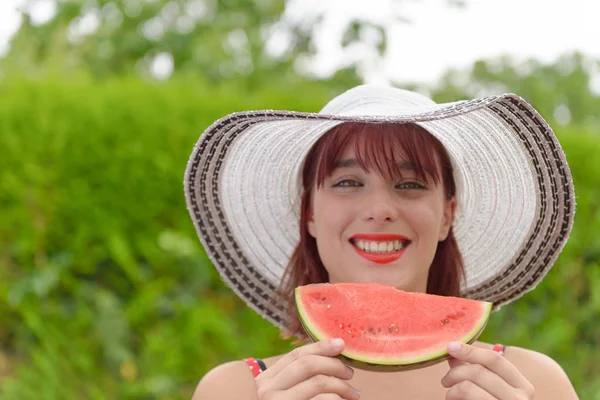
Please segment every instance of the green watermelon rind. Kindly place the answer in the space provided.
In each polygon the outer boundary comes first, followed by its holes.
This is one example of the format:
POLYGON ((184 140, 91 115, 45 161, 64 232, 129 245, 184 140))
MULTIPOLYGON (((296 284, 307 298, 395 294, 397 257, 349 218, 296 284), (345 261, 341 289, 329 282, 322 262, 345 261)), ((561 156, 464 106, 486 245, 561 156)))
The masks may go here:
MULTIPOLYGON (((343 362, 353 367, 369 371, 384 372, 395 372, 419 369, 431 366, 443 362, 452 358, 445 350, 440 356, 410 363, 390 364, 376 364, 371 362, 355 360, 355 359, 345 356, 341 354, 337 357, 343 362)), ((474 335, 473 338, 468 341, 464 341, 461 343, 471 344, 477 340, 485 328, 485 325, 481 330, 474 335)))
MULTIPOLYGON (((455 341, 471 344, 478 337, 479 337, 486 325, 491 313, 492 303, 482 302, 484 304, 483 313, 477 324, 473 328, 470 332, 463 337, 455 339, 455 341)), ((412 364, 424 361, 428 361, 434 359, 444 356, 448 354, 444 347, 444 350, 436 352, 427 353, 420 357, 410 358, 402 360, 379 360, 375 363, 378 365, 395 365, 412 364)), ((343 352, 342 354, 356 361, 363 362, 373 363, 373 360, 354 354, 351 352, 343 352)))
MULTIPOLYGON (((401 360, 387 359, 374 360, 358 355, 354 354, 350 351, 342 351, 342 353, 337 357, 347 364, 358 368, 372 371, 387 372, 392 372, 422 368, 442 362, 451 358, 445 347, 437 351, 426 353, 419 357, 401 360)), ((328 339, 330 338, 315 326, 309 326, 307 322, 310 318, 301 305, 301 299, 300 288, 296 288, 295 293, 297 307, 297 311, 301 325, 309 338, 315 342, 328 339)), ((493 304, 489 302, 479 301, 482 305, 482 314, 474 328, 466 335, 462 338, 458 338, 453 341, 470 344, 475 342, 483 332, 491 314, 493 304)))

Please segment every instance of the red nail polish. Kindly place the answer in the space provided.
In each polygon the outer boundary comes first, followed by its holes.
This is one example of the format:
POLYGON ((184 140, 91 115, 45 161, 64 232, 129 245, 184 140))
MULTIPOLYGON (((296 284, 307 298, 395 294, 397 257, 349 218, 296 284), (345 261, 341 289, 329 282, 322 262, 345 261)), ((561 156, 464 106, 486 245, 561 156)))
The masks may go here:
POLYGON ((501 355, 504 356, 504 348, 506 347, 501 344, 496 344, 493 346, 493 350, 497 352, 501 355))

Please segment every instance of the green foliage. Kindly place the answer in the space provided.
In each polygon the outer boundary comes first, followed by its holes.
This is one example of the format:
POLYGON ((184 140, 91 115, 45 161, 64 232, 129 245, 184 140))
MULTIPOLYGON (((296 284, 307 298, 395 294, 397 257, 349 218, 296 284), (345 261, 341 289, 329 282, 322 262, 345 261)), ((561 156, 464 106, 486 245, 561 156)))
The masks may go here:
MULTIPOLYGON (((12 42, 5 64, 5 68, 35 75, 48 69, 57 69, 67 74, 74 68, 83 68, 96 78, 140 72, 143 76, 148 74, 150 64, 158 53, 170 53, 177 71, 198 74, 210 80, 218 80, 241 76, 245 78, 263 76, 254 72, 277 71, 285 75, 292 55, 307 49, 291 45, 290 55, 280 60, 275 60, 265 56, 266 36, 264 30, 270 28, 279 18, 284 9, 284 0, 160 0, 154 1, 132 0, 65 0, 57 2, 57 13, 47 24, 35 25, 26 13, 23 23, 12 42)), ((302 31, 296 31, 297 43, 302 41, 302 31)))
MULTIPOLYGON (((8 54, 0 65, 0 71, 16 72, 34 77, 52 71, 68 77, 75 71, 85 70, 87 74, 97 79, 138 73, 143 76, 149 76, 152 63, 158 55, 171 55, 175 73, 199 76, 213 82, 236 79, 242 84, 255 86, 276 81, 285 83, 301 74, 301 63, 318 53, 318 44, 315 40, 316 32, 330 30, 332 26, 323 24, 328 20, 323 7, 309 7, 302 16, 296 15, 286 7, 292 2, 286 0, 56 0, 57 12, 51 20, 41 25, 34 23, 26 11, 23 16, 23 22, 11 43, 8 54)), ((345 49, 351 60, 343 69, 357 78, 356 69, 363 61, 355 57, 353 44, 376 49, 376 59, 386 54, 391 22, 406 23, 410 20, 404 15, 403 0, 393 0, 385 25, 350 9, 338 38, 328 36, 345 49)), ((464 7, 468 1, 447 0, 439 6, 452 7, 464 7)), ((29 0, 27 4, 35 4, 45 0, 29 0)))
MULTIPOLYGON (((223 287, 196 238, 185 207, 182 182, 184 168, 192 147, 202 130, 224 113, 242 109, 292 105, 306 110, 310 104, 283 91, 263 91, 260 96, 236 92, 236 87, 216 88, 187 81, 154 86, 124 79, 101 85, 52 83, 7 83, 2 86, 0 99, 0 205, 4 211, 0 224, 0 337, 4 354, 10 359, 12 376, 2 383, 2 399, 36 399, 35 390, 42 381, 45 399, 116 398, 188 398, 199 377, 215 364, 246 355, 263 356, 286 349, 288 344, 278 339, 278 332, 251 313, 223 287)), ((310 103, 323 102, 329 91, 315 87, 310 103)))
POLYGON ((448 101, 508 92, 514 92, 536 106, 539 112, 559 125, 572 124, 589 131, 597 130, 600 123, 598 112, 600 105, 600 95, 592 89, 591 75, 600 72, 600 61, 588 58, 578 52, 561 55, 554 63, 544 65, 535 59, 531 59, 518 63, 508 56, 492 60, 481 60, 475 63, 469 71, 449 70, 443 77, 432 94, 439 101, 448 101))
MULTIPOLYGON (((291 344, 279 338, 277 330, 243 305, 220 281, 198 241, 186 210, 182 185, 183 173, 193 145, 205 127, 224 114, 235 111, 264 108, 316 111, 346 84, 299 82, 283 88, 274 83, 251 92, 234 82, 213 85, 181 77, 164 83, 147 83, 133 77, 100 82, 44 80, 33 83, 11 78, 0 85, 0 206, 4 210, 0 223, 0 398, 9 400, 46 399, 189 399, 199 378, 214 365, 248 356, 265 357, 290 350, 291 344)), ((482 339, 530 348, 549 354, 563 366, 583 399, 597 399, 600 393, 597 353, 600 307, 600 247, 594 237, 600 226, 600 163, 591 154, 600 151, 599 126, 580 121, 557 129, 574 173, 578 204, 574 234, 555 267, 537 289, 495 314, 482 339)), ((535 105, 545 110, 556 99, 540 97, 535 105)))
MULTIPOLYGON (((323 16, 319 14, 303 19, 284 17, 286 0, 167 0, 64 0, 57 2, 57 14, 48 22, 41 25, 34 24, 28 14, 24 14, 23 23, 12 41, 8 54, 2 64, 2 70, 35 76, 51 71, 69 76, 74 71, 85 70, 88 75, 101 79, 117 75, 140 73, 143 77, 149 75, 152 62, 158 54, 168 54, 172 57, 174 70, 178 74, 201 75, 205 80, 214 81, 243 78, 240 83, 248 85, 271 82, 275 79, 285 82, 299 75, 294 66, 299 57, 310 57, 316 53, 313 32, 322 21, 323 16), (277 50, 270 50, 271 39, 275 41, 277 50)), ((375 31, 379 38, 373 45, 377 47, 380 55, 385 51, 387 31, 381 27, 359 18, 348 22, 347 35, 339 40, 344 46, 365 41, 362 36, 367 30, 375 31)), ((354 64, 347 68, 354 70, 354 64)))

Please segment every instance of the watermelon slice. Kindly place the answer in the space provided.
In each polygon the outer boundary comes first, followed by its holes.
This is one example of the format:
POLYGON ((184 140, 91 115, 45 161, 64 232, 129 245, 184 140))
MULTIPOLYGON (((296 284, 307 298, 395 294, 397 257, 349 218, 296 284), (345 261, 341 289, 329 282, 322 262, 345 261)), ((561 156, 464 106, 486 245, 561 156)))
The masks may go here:
POLYGON ((296 287, 295 297, 299 318, 308 336, 316 341, 339 337, 345 341, 345 347, 339 358, 347 363, 362 369, 381 371, 395 371, 420 368, 448 359, 447 346, 450 341, 473 343, 483 331, 491 314, 492 303, 462 298, 401 291, 391 286, 369 283, 324 283, 296 287))

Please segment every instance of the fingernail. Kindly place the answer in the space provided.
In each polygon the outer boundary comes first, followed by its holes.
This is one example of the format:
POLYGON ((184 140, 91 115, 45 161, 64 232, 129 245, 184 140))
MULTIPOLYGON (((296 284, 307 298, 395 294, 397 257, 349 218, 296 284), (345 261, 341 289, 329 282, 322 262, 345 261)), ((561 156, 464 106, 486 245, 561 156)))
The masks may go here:
POLYGON ((344 346, 344 342, 343 339, 337 338, 331 340, 331 345, 335 348, 341 348, 344 346))
POLYGON ((360 391, 356 389, 353 389, 353 393, 354 395, 357 399, 360 398, 360 391))
POLYGON ((451 352, 458 352, 460 349, 461 348, 461 344, 457 342, 450 342, 448 345, 448 351, 451 352))
POLYGON ((346 365, 347 376, 352 377, 354 373, 354 371, 351 367, 347 366, 346 365))

